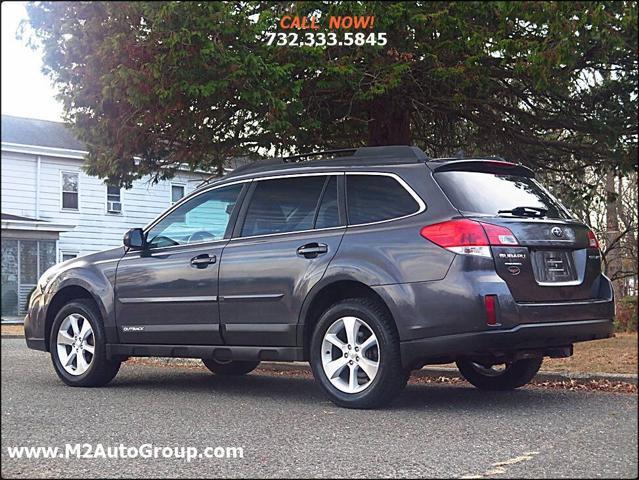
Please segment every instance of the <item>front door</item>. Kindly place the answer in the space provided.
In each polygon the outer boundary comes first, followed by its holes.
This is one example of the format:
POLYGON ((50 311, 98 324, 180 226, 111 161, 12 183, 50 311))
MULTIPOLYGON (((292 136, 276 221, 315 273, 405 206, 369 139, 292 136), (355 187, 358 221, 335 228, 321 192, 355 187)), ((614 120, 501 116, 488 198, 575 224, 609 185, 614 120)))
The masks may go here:
POLYGON ((345 230, 345 218, 342 204, 338 200, 338 185, 341 192, 343 174, 299 176, 275 179, 254 179, 246 200, 233 238, 225 247, 220 269, 220 311, 226 345, 294 346, 301 305, 308 292, 322 277, 339 246, 345 230))
POLYGON ((147 248, 141 251, 129 251, 119 262, 116 279, 116 319, 120 339, 122 343, 199 345, 215 345, 221 343, 218 304, 218 275, 222 251, 227 242, 227 229, 243 185, 237 184, 205 191, 186 200, 146 230, 147 248))

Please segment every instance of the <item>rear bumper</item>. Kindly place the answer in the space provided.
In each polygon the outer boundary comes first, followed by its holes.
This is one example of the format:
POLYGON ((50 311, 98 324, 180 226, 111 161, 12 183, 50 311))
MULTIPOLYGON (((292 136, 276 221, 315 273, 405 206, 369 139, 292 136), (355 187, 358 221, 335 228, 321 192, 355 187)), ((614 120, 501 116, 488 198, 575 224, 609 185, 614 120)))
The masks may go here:
MULTIPOLYGON (((570 291, 557 300, 529 302, 516 301, 507 283, 495 272, 493 259, 468 256, 457 256, 444 280, 383 285, 373 287, 387 305, 396 323, 400 340, 403 364, 407 368, 417 368, 428 363, 447 363, 464 356, 486 356, 509 357, 511 353, 551 355, 552 347, 567 347, 577 342, 612 337, 615 311, 612 284, 603 274, 599 276, 592 289, 583 299, 571 298, 570 291), (486 295, 496 296, 496 325, 488 325, 485 302, 486 295)), ((548 286, 547 296, 558 288, 548 286)))
POLYGON ((568 321, 526 324, 519 325, 513 328, 449 335, 401 342, 401 353, 403 365, 408 368, 417 368, 430 361, 439 361, 450 360, 463 356, 498 354, 523 350, 565 346, 578 342, 613 337, 613 319, 595 319, 593 320, 568 321))

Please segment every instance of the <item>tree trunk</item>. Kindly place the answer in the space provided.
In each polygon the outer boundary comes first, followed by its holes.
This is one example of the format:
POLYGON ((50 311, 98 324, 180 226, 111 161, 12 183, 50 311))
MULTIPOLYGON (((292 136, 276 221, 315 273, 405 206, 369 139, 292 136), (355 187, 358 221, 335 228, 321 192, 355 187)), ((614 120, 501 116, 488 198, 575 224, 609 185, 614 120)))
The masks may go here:
MULTIPOLYGON (((620 173, 616 178, 615 181, 617 195, 615 208, 617 216, 617 226, 619 231, 621 232, 626 230, 627 224, 624 220, 624 213, 623 194, 624 190, 623 177, 620 173)), ((618 247, 617 254, 620 271, 625 272, 627 271, 626 264, 627 259, 626 256, 626 246, 628 238, 627 232, 617 243, 618 247)), ((619 298, 627 296, 626 279, 623 278, 618 281, 617 292, 619 298)))
MULTIPOLYGON (((616 191, 615 173, 611 171, 606 173, 606 233, 605 237, 607 250, 605 258, 606 273, 609 278, 612 278, 621 271, 621 265, 620 246, 618 238, 620 234, 619 227, 619 221, 617 207, 618 206, 617 197, 620 193, 616 191)), ((616 298, 620 298, 622 291, 622 286, 619 280, 613 280, 613 287, 616 298)))
POLYGON ((372 100, 369 109, 369 120, 368 129, 369 135, 368 146, 396 145, 411 145, 410 120, 410 114, 408 108, 398 95, 384 95, 379 96, 372 100))
POLYGON ((628 200, 624 207, 624 213, 626 216, 624 222, 627 226, 634 225, 634 229, 631 229, 628 235, 626 260, 633 274, 629 281, 626 292, 629 295, 637 295, 637 289, 639 285, 638 267, 639 249, 638 239, 639 233, 636 228, 639 224, 639 213, 638 209, 639 203, 639 191, 637 190, 638 180, 638 176, 636 170, 628 175, 628 200))

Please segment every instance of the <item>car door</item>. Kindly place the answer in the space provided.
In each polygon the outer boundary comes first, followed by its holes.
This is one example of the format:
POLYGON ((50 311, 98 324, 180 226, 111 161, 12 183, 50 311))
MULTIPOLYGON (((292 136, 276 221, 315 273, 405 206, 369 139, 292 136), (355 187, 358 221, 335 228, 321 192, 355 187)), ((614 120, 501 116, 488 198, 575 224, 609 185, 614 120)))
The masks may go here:
POLYGON ((254 179, 243 206, 232 238, 225 248, 220 269, 220 312, 225 343, 231 345, 274 346, 294 346, 301 305, 308 292, 322 277, 339 246, 345 230, 345 211, 340 196, 343 186, 343 173, 331 173, 261 179, 254 179))
POLYGON ((184 201, 146 230, 147 247, 140 251, 128 251, 119 263, 116 278, 116 318, 120 341, 124 343, 194 345, 213 345, 221 343, 218 303, 218 278, 220 258, 232 229, 231 224, 236 215, 245 184, 234 184, 204 191, 184 201))

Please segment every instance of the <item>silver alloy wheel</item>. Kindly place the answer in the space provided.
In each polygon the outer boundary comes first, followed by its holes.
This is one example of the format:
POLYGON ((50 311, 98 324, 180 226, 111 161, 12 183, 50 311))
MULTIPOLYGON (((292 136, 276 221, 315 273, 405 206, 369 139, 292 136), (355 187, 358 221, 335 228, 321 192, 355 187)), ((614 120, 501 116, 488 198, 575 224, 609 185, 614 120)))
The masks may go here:
POLYGON ((95 340, 93 331, 89 321, 85 317, 80 314, 69 314, 62 322, 58 331, 56 342, 58 357, 62 366, 67 373, 75 376, 80 375, 86 372, 90 366, 95 352, 95 340))
POLYGON ((369 387, 375 378, 379 368, 380 354, 379 343, 373 331, 367 323, 356 317, 349 316, 338 319, 327 329, 322 342, 322 364, 324 372, 333 386, 343 392, 351 394, 360 392, 369 387))
POLYGON ((510 365, 505 363, 500 364, 496 364, 489 367, 484 366, 479 363, 475 362, 471 362, 472 367, 479 373, 486 376, 492 377, 496 377, 504 374, 510 365))

